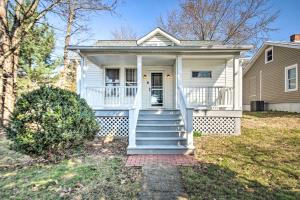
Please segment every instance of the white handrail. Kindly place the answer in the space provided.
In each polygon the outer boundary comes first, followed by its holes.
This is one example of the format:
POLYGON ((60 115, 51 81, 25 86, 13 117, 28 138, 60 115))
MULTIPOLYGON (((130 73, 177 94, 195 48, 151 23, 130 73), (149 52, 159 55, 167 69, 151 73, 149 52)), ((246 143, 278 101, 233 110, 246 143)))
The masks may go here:
POLYGON ((126 107, 130 107, 132 106, 136 96, 137 90, 137 86, 105 86, 101 87, 87 87, 86 90, 86 97, 85 97, 89 105, 95 108, 98 107, 119 107, 123 106, 126 107))
POLYGON ((223 107, 227 108, 233 106, 233 88, 231 87, 187 87, 183 88, 183 93, 186 98, 187 105, 191 107, 203 107, 207 108, 218 107, 223 107))
POLYGON ((188 106, 186 99, 183 92, 182 88, 178 86, 178 106, 181 112, 183 120, 186 133, 187 141, 187 145, 189 149, 193 149, 194 148, 193 143, 193 108, 189 107, 188 106))
POLYGON ((137 90, 137 93, 135 97, 133 106, 129 111, 129 147, 135 147, 136 145, 136 130, 137 122, 139 114, 139 112, 141 105, 141 87, 140 86, 137 90))

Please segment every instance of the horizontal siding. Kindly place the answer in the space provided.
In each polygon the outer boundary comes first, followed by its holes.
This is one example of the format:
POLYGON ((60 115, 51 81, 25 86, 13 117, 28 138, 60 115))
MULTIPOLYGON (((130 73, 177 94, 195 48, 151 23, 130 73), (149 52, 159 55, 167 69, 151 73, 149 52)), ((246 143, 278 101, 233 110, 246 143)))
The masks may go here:
POLYGON ((90 62, 87 62, 86 64, 87 68, 85 74, 86 74, 85 81, 85 86, 88 87, 96 87, 103 86, 104 78, 103 80, 104 75, 104 71, 103 68, 101 68, 95 65, 90 62))
MULTIPOLYGON (((300 85, 298 87, 298 91, 290 92, 285 92, 285 67, 295 64, 298 64, 298 77, 300 77, 300 72, 299 68, 300 60, 300 50, 289 48, 283 47, 279 47, 273 46, 273 53, 274 57, 272 62, 265 64, 264 56, 264 52, 260 56, 255 62, 249 71, 244 75, 243 80, 243 104, 249 105, 251 100, 259 100, 260 90, 260 71, 262 71, 261 92, 262 100, 263 100, 269 103, 287 103, 300 102, 300 90, 299 92, 300 85), (256 77, 256 98, 250 98, 250 77, 256 77)), ((300 81, 298 79, 298 84, 300 84, 300 81)))
POLYGON ((227 86, 232 86, 232 61, 228 62, 225 62, 227 61, 223 59, 215 60, 205 60, 201 59, 197 60, 193 59, 194 60, 183 60, 183 72, 182 76, 183 82, 184 87, 209 87, 214 86, 218 87, 227 86), (212 71, 212 78, 192 78, 192 71, 198 71, 201 70, 205 70, 212 71))
POLYGON ((157 34, 155 35, 144 42, 143 41, 142 46, 168 46, 173 45, 173 42, 164 36, 160 34, 157 34))

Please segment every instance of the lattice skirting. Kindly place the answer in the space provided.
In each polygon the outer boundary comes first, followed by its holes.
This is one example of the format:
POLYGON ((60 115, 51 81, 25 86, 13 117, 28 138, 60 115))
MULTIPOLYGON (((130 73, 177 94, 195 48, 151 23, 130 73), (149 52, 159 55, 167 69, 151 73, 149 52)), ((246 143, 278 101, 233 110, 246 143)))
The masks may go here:
POLYGON ((193 117, 193 127, 194 131, 199 131, 205 134, 240 134, 240 118, 232 117, 193 117))
POLYGON ((129 121, 128 117, 117 117, 113 116, 115 117, 97 117, 97 122, 100 124, 101 128, 100 132, 97 134, 100 136, 106 136, 108 135, 122 137, 128 137, 129 129, 129 121))

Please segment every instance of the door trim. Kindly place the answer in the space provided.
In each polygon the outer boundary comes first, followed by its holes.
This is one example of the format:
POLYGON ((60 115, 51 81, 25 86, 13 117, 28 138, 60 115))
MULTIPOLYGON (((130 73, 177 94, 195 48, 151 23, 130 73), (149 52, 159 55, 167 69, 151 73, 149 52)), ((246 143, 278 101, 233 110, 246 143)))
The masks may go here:
POLYGON ((165 79, 164 81, 165 77, 165 73, 164 70, 149 70, 150 80, 150 89, 151 87, 152 77, 152 73, 161 73, 162 75, 162 85, 163 97, 163 101, 162 106, 152 106, 151 99, 151 88, 149 92, 150 93, 149 98, 150 98, 149 103, 149 107, 150 109, 159 108, 165 108, 165 79))

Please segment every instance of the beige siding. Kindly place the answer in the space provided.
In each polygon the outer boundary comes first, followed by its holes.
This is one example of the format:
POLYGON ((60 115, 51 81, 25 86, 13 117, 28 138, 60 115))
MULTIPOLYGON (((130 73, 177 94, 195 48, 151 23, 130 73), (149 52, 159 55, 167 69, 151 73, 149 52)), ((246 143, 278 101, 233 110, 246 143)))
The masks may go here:
POLYGON ((215 87, 222 86, 228 86, 232 87, 232 79, 233 75, 232 72, 233 68, 232 65, 232 61, 226 62, 226 60, 222 59, 211 60, 195 59, 191 59, 187 60, 183 60, 183 73, 182 77, 183 81, 183 86, 186 87, 200 87, 217 86, 215 87), (205 70, 212 71, 212 78, 192 78, 192 71, 198 71, 201 70, 205 70))
POLYGON ((243 105, 249 105, 251 100, 259 100, 260 94, 261 91, 261 99, 269 103, 287 103, 300 102, 300 81, 298 80, 298 91, 290 92, 285 92, 285 67, 295 64, 298 64, 298 78, 300 77, 300 72, 299 68, 300 62, 300 50, 289 48, 273 46, 273 61, 269 63, 265 64, 265 56, 264 52, 260 56, 255 62, 249 71, 244 75, 243 80, 243 105), (255 77, 256 81, 255 99, 250 93, 251 87, 254 87, 250 82, 252 77, 255 77), (262 75, 261 86, 260 85, 260 70, 262 75), (249 97, 252 96, 252 98, 249 97))
POLYGON ((173 42, 164 36, 160 34, 157 34, 155 35, 144 42, 143 41, 142 46, 168 46, 173 45, 173 42))

